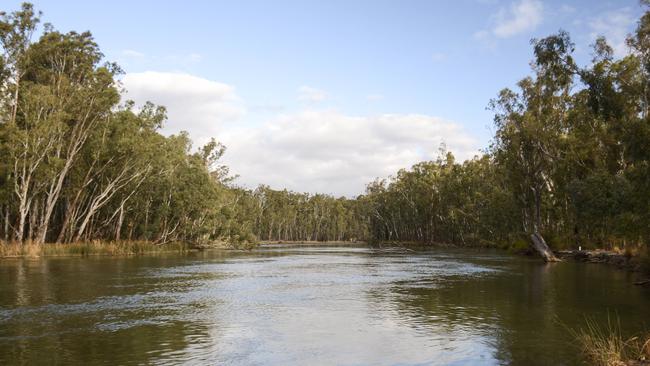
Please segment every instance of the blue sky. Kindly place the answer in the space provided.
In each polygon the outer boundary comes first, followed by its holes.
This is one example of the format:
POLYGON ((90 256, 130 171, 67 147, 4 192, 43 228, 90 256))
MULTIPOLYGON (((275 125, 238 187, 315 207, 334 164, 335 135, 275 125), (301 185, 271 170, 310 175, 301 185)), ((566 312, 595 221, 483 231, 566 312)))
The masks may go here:
MULTIPOLYGON (((169 1, 113 1, 107 6, 89 1, 35 1, 35 6, 44 12, 44 20, 61 30, 91 31, 108 59, 119 62, 126 71, 125 85, 130 91, 128 97, 140 102, 148 99, 168 106, 170 118, 166 133, 188 130, 199 145, 212 135, 230 147, 225 159, 246 187, 265 182, 277 188, 351 195, 363 192, 364 183, 377 176, 386 176, 421 159, 433 158, 441 141, 462 160, 488 144, 491 135, 492 114, 485 107, 501 88, 510 87, 528 73, 532 52, 529 41, 563 29, 570 32, 576 44, 576 58, 585 64, 590 58, 589 45, 598 34, 606 35, 621 56, 626 52, 623 40, 643 11, 636 0, 603 1, 477 0, 439 1, 169 1)), ((2 10, 17 9, 19 1, 9 1, 2 10)))

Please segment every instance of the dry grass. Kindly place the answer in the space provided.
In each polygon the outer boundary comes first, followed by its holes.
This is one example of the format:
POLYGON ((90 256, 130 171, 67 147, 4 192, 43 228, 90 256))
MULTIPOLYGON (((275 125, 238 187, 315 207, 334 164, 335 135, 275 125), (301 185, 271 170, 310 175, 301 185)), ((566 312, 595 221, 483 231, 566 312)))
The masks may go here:
POLYGON ((629 245, 620 246, 616 245, 609 251, 621 255, 623 255, 628 258, 637 257, 643 255, 645 250, 645 246, 628 244, 629 245))
POLYGON ((584 354, 589 364, 597 366, 616 366, 639 365, 647 365, 646 361, 650 360, 650 333, 643 337, 638 337, 624 338, 621 332, 620 324, 618 322, 614 323, 608 317, 608 323, 607 327, 601 327, 595 321, 587 319, 586 323, 586 327, 574 333, 584 354))
POLYGON ((109 256, 124 255, 138 255, 147 253, 168 252, 184 252, 190 249, 188 245, 184 243, 170 243, 162 245, 146 241, 132 241, 106 242, 95 240, 90 242, 38 244, 30 242, 21 243, 4 243, 0 242, 0 257, 29 257, 52 256, 82 256, 105 255, 109 256))

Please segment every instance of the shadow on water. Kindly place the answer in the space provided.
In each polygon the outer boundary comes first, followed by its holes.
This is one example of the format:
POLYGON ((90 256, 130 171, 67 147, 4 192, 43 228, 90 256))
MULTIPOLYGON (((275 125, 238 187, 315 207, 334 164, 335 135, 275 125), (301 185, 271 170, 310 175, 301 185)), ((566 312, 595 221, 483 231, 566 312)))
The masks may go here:
POLYGON ((478 275, 468 274, 455 274, 451 276, 426 278, 422 283, 396 283, 389 293, 383 292, 371 293, 379 306, 388 302, 395 304, 397 316, 407 318, 405 322, 425 333, 477 340, 488 347, 494 363, 513 365, 571 365, 582 364, 575 340, 571 338, 569 330, 584 327, 586 318, 596 319, 603 325, 611 318, 619 320, 622 328, 630 335, 650 329, 649 295, 648 291, 632 286, 630 274, 604 266, 576 263, 541 264, 537 261, 519 258, 485 257, 467 260, 479 267, 495 269, 478 275))
POLYGON ((182 281, 142 276, 142 267, 177 263, 178 259, 151 258, 129 258, 125 259, 68 259, 18 260, 0 265, 0 276, 6 285, 0 287, 0 364, 149 364, 160 358, 170 363, 180 359, 192 359, 186 352, 210 338, 207 327, 187 318, 184 313, 202 306, 188 301, 180 307, 178 293, 187 292, 197 285, 196 279, 182 281))

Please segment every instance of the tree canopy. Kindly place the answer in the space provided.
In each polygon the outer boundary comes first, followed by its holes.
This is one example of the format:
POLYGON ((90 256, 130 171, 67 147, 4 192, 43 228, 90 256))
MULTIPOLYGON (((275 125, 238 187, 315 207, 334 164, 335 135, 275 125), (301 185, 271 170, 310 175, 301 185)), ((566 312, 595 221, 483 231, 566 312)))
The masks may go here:
POLYGON ((121 99, 118 65, 106 61, 90 32, 62 32, 47 24, 39 29, 41 14, 26 2, 16 12, 0 13, 0 237, 5 241, 46 243, 91 240, 144 240, 163 243, 170 241, 248 243, 264 240, 302 241, 323 240, 413 241, 423 243, 505 246, 523 241, 528 233, 543 233, 552 246, 603 246, 628 243, 641 245, 650 242, 650 12, 644 13, 627 42, 631 52, 618 60, 604 37, 594 41, 592 63, 580 67, 573 58, 574 44, 564 31, 531 42, 534 53, 530 75, 518 82, 515 89, 504 88, 488 105, 494 113, 495 137, 482 155, 460 163, 449 152, 397 172, 394 176, 369 182, 365 194, 353 199, 272 189, 263 185, 253 189, 237 187, 226 166, 219 162, 227 148, 215 140, 194 149, 187 133, 165 136, 159 132, 167 118, 165 108, 148 102, 141 106, 121 99))

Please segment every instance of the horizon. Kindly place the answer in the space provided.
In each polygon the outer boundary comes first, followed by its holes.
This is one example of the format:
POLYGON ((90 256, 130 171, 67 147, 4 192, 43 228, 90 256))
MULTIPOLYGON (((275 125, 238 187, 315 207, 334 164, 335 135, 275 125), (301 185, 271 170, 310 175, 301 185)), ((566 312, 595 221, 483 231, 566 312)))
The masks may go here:
MULTIPOLYGON (((470 158, 487 146, 492 136, 492 113, 485 107, 504 87, 513 87, 518 80, 530 74, 531 39, 543 37, 563 29, 569 31, 576 46, 575 56, 580 66, 590 62, 590 45, 598 35, 607 37, 618 58, 628 53, 623 41, 644 11, 637 1, 603 2, 519 0, 515 1, 467 0, 452 4, 437 4, 421 1, 402 3, 387 1, 330 2, 323 4, 284 1, 271 4, 253 1, 215 4, 201 1, 188 4, 119 3, 99 14, 90 5, 70 2, 40 1, 33 5, 44 13, 41 20, 64 32, 90 30, 109 61, 115 61, 126 71, 121 80, 127 92, 125 97, 141 104, 148 100, 166 107, 169 116, 161 133, 169 134, 188 131, 197 148, 213 137, 227 146, 223 161, 239 177, 235 183, 251 189, 262 183, 278 189, 351 197, 364 193, 365 185, 376 178, 387 177, 422 160, 435 159, 441 143, 461 161, 470 158), (121 19, 117 29, 111 19, 121 19)), ((17 8, 21 2, 13 1, 5 7, 17 8)))

